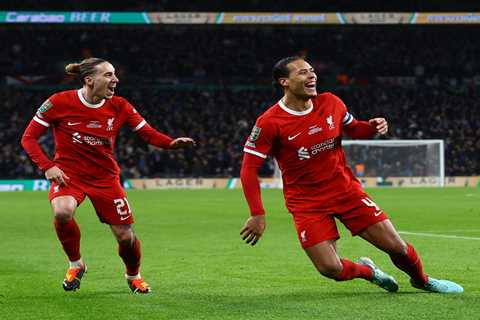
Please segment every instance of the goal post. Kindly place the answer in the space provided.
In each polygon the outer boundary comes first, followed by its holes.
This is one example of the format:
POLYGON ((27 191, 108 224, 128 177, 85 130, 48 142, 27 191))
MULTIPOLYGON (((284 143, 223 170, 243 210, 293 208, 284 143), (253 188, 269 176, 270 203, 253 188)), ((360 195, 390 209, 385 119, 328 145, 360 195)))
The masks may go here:
MULTIPOLYGON (((445 183, 445 174, 444 141, 439 139, 430 140, 343 140, 342 143, 348 164, 354 173, 359 178, 376 178, 383 182, 388 178, 416 178, 427 179, 430 184, 443 187, 445 183)), ((282 188, 281 172, 275 161, 275 169, 273 178, 272 187, 282 188)))

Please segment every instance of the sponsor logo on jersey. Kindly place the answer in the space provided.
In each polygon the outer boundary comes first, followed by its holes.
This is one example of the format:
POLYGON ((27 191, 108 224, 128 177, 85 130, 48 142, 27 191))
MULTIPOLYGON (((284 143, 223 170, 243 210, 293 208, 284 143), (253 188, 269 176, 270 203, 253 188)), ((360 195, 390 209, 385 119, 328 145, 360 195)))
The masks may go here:
POLYGON ((69 126, 73 126, 81 124, 81 122, 69 122, 71 121, 67 122, 68 127, 69 126))
POLYGON ((108 131, 112 131, 113 129, 113 123, 115 119, 115 117, 111 117, 113 118, 109 118, 107 121, 107 126, 106 130, 108 131))
POLYGON ((78 132, 74 132, 72 135, 72 141, 75 143, 83 144, 82 140, 82 136, 78 132))
POLYGON ((252 142, 257 140, 260 134, 261 130, 261 128, 256 126, 254 126, 251 133, 249 137, 249 140, 252 141, 252 142))
POLYGON ((93 136, 83 135, 82 135, 78 132, 74 132, 72 135, 72 139, 73 143, 76 143, 81 144, 85 143, 92 146, 100 146, 107 145, 107 146, 111 144, 111 141, 108 139, 93 136))
POLYGON ((302 148, 299 148, 297 152, 298 154, 299 159, 301 160, 310 159, 310 156, 307 148, 304 147, 300 147, 302 148))
POLYGON ((333 116, 331 115, 327 117, 326 120, 327 123, 329 127, 329 130, 331 130, 335 129, 334 121, 333 120, 333 116))
POLYGON ((290 141, 294 139, 299 136, 302 132, 300 132, 292 136, 288 136, 288 140, 290 141))
POLYGON ((85 126, 88 128, 100 128, 103 126, 100 123, 100 121, 95 120, 93 121, 89 121, 89 123, 85 126))
POLYGON ((45 112, 51 108, 52 106, 53 108, 53 104, 47 99, 38 109, 37 112, 40 114, 45 112))
POLYGON ((300 161, 301 160, 310 159, 311 157, 316 155, 321 152, 333 149, 336 145, 337 143, 337 139, 335 138, 330 138, 319 143, 315 144, 309 148, 303 147, 299 148, 297 152, 300 161))
POLYGON ((323 130, 322 128, 317 126, 318 125, 314 125, 309 127, 308 135, 312 135, 322 131, 323 130))
POLYGON ((330 138, 312 146, 310 149, 312 155, 315 155, 321 152, 332 149, 335 147, 336 143, 336 138, 330 138))

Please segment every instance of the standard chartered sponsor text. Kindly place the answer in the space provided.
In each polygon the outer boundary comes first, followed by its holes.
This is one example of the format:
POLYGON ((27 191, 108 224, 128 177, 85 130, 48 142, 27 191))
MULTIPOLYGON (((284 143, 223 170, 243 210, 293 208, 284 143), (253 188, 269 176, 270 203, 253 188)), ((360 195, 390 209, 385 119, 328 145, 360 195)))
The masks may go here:
POLYGON ((312 156, 320 152, 322 152, 331 149, 335 146, 335 142, 336 140, 335 138, 331 138, 326 140, 325 140, 320 143, 314 145, 310 148, 312 156))

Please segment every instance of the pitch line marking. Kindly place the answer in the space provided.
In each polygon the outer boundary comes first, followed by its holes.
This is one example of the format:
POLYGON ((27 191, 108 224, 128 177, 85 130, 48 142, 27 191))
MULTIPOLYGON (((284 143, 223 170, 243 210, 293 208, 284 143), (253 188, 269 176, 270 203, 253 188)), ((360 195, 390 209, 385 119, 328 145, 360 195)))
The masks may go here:
POLYGON ((469 240, 480 240, 480 237, 470 237, 462 236, 450 235, 438 234, 424 233, 420 233, 404 231, 399 231, 400 234, 412 235, 417 236, 431 237, 442 238, 458 239, 469 240))
POLYGON ((480 229, 454 229, 450 230, 426 230, 418 231, 416 232, 423 233, 429 233, 433 234, 444 233, 480 233, 480 229))

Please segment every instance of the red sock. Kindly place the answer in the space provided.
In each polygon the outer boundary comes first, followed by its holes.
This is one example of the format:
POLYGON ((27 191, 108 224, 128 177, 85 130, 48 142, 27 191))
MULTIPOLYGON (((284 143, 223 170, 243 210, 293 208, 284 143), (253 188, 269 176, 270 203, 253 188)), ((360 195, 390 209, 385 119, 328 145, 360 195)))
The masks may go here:
POLYGON ((58 221, 59 220, 54 219, 54 224, 58 239, 61 241, 62 246, 70 261, 76 261, 81 258, 80 251, 80 236, 81 236, 79 227, 74 219, 69 220, 67 223, 63 224, 58 221))
POLYGON ((427 275, 423 272, 423 268, 422 263, 420 258, 417 254, 414 248, 410 244, 406 244, 408 245, 407 250, 407 255, 391 255, 390 257, 395 266, 409 275, 413 281, 417 284, 421 285, 425 284, 428 280, 427 275))
POLYGON ((371 268, 365 265, 359 264, 346 259, 340 259, 343 267, 342 272, 334 279, 337 281, 343 281, 350 280, 356 278, 360 278, 368 280, 372 279, 373 275, 373 272, 371 268))
POLYGON ((126 271, 127 275, 132 276, 137 275, 139 272, 141 256, 141 252, 140 241, 135 238, 133 245, 129 243, 119 243, 119 254, 126 266, 126 271))

